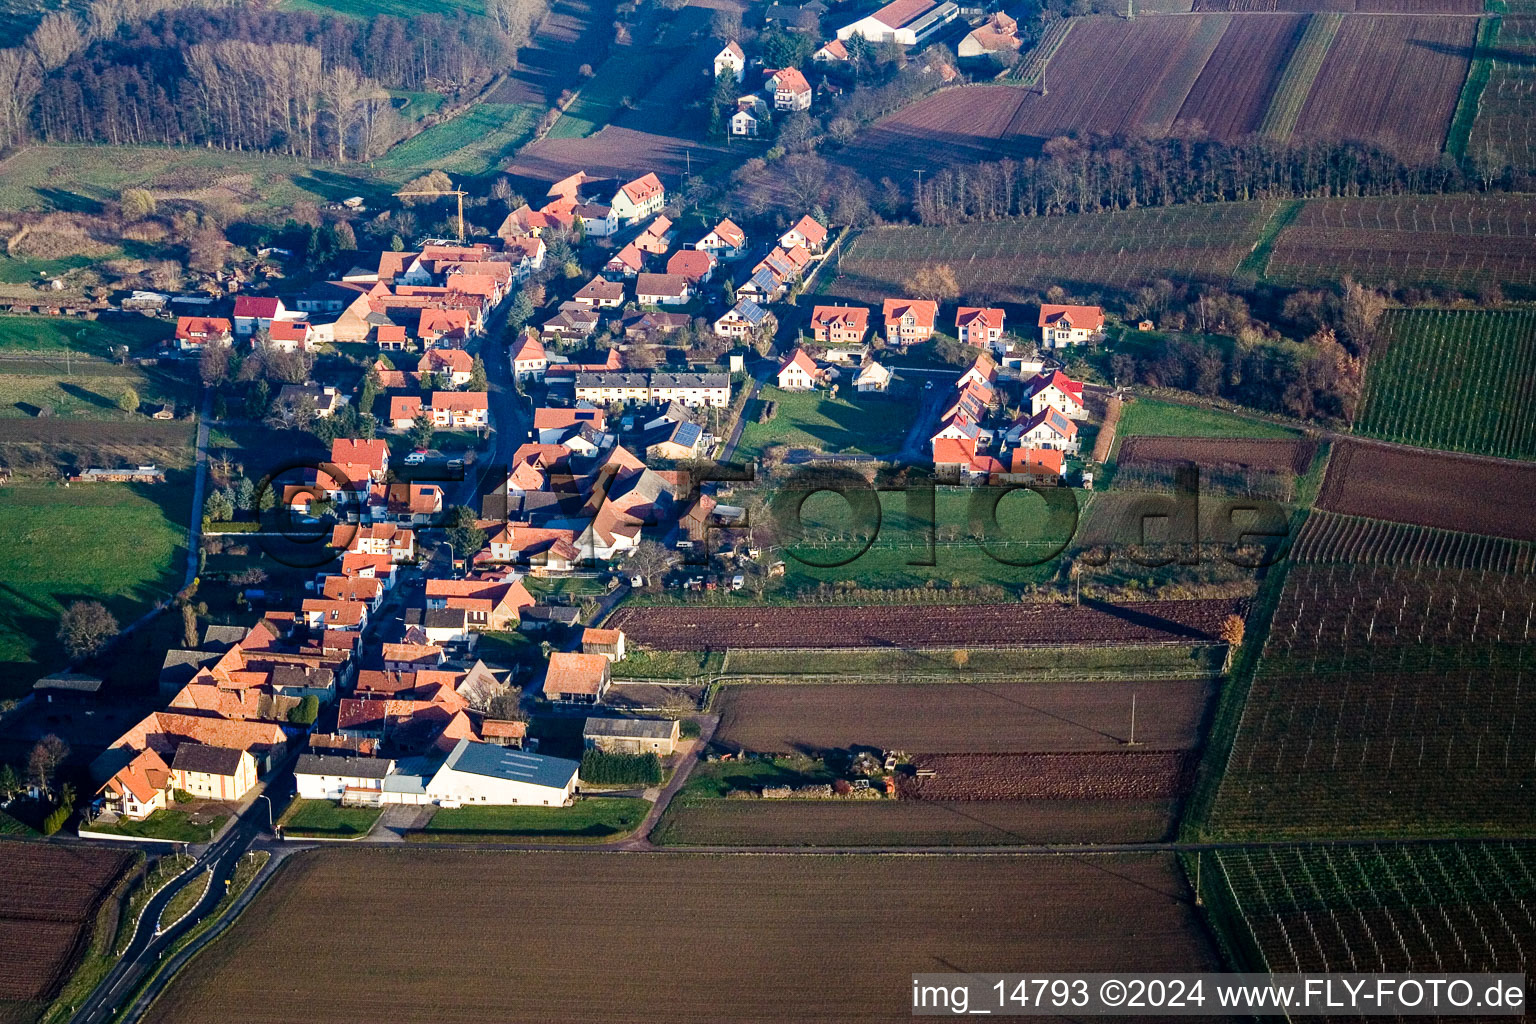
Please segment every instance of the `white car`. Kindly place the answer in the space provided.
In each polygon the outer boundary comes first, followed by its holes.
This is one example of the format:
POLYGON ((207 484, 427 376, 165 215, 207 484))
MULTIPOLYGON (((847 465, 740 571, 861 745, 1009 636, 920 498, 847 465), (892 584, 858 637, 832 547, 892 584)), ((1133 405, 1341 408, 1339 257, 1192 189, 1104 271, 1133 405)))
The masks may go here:
POLYGON ((403 465, 422 465, 426 460, 425 454, 420 452, 412 452, 403 459, 403 465))

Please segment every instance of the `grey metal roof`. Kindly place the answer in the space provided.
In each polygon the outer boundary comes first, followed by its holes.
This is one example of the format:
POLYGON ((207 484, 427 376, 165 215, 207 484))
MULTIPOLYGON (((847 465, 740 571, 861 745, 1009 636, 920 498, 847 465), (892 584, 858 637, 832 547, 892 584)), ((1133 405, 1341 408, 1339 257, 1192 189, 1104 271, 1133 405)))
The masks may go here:
POLYGON ((591 717, 584 720, 583 737, 612 737, 646 739, 671 739, 677 726, 675 721, 663 719, 591 717))
POLYGON ((563 789, 576 775, 581 765, 576 761, 534 754, 493 744, 479 743, 461 738, 444 765, 457 771, 481 776, 563 789))
POLYGON ((389 775, 390 760, 380 758, 335 756, 304 754, 297 759, 294 771, 296 775, 319 775, 355 778, 382 779, 389 775))
POLYGON ((238 749, 212 746, 193 743, 183 743, 176 749, 172 764, 172 769, 226 776, 232 776, 238 771, 241 757, 244 751, 238 749))

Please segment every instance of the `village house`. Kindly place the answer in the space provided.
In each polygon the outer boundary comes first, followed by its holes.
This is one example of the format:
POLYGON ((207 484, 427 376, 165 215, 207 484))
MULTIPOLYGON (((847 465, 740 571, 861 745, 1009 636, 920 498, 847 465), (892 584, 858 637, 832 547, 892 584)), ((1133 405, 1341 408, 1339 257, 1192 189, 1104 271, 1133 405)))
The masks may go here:
POLYGON ((568 301, 560 305, 556 314, 542 324, 540 328, 542 340, 554 342, 582 341, 591 336, 601 321, 601 316, 595 308, 580 303, 568 301))
POLYGON ((172 787, 201 799, 239 801, 257 782, 256 762, 246 750, 193 743, 184 743, 177 747, 171 765, 172 787))
POLYGON ((812 60, 817 63, 832 63, 849 61, 850 57, 845 45, 841 39, 833 39, 820 46, 812 55, 812 60))
POLYGON ((178 318, 174 336, 178 348, 183 352, 198 351, 209 345, 229 345, 232 340, 232 326, 230 320, 219 317, 183 316, 178 318))
POLYGON ((543 688, 544 698, 553 702, 595 704, 600 702, 610 683, 610 660, 601 654, 554 652, 550 655, 543 688))
POLYGON ((654 753, 661 757, 669 756, 676 751, 680 735, 680 723, 674 719, 610 718, 586 718, 583 729, 584 747, 606 753, 632 755, 654 753))
POLYGON ((969 32, 960 42, 956 51, 957 56, 962 59, 987 56, 995 54, 1005 57, 1018 51, 1022 44, 1018 36, 1016 20, 1003 12, 998 11, 991 14, 985 23, 969 32))
POLYGON ((626 340, 637 342, 654 341, 685 329, 689 326, 690 320, 687 314, 647 310, 639 310, 626 315, 621 319, 626 340))
POLYGON ((312 335, 311 324, 306 320, 274 320, 268 329, 267 344, 277 350, 286 352, 307 351, 315 341, 312 335))
POLYGON ((746 104, 740 104, 729 120, 730 135, 738 137, 754 138, 759 135, 761 128, 761 118, 746 104))
POLYGON ((1102 332, 1105 320, 1102 308, 1097 306, 1080 306, 1043 303, 1038 323, 1041 332, 1042 346, 1048 349, 1058 349, 1090 342, 1102 332))
POLYGON ((572 391, 576 401, 603 407, 611 403, 634 404, 675 401, 689 407, 726 407, 730 398, 730 376, 725 373, 675 373, 667 371, 633 372, 606 371, 576 374, 572 391))
POLYGON ((735 306, 715 321, 713 331, 717 336, 740 339, 748 337, 760 329, 773 330, 773 316, 752 300, 743 298, 739 300, 735 306))
POLYGON ((473 357, 467 352, 461 349, 449 348, 434 348, 426 351, 418 361, 417 370, 418 374, 435 373, 441 378, 446 377, 453 387, 461 387, 469 383, 473 369, 473 357))
POLYGON ((606 413, 603 409, 587 407, 583 408, 539 408, 534 410, 531 435, 538 444, 559 444, 564 435, 579 427, 589 425, 601 432, 606 430, 606 413))
POLYGON ((484 392, 456 392, 434 391, 431 398, 430 413, 434 426, 441 427, 480 429, 489 425, 488 395, 484 392))
POLYGON ((823 376, 822 372, 803 348, 797 348, 781 365, 776 374, 777 386, 783 390, 813 390, 822 382, 823 376))
POLYGON ((387 557, 392 563, 404 563, 414 561, 416 553, 415 534, 413 530, 393 523, 373 523, 364 525, 340 524, 333 528, 331 546, 347 552, 383 556, 387 557))
POLYGON ((656 217, 636 238, 633 243, 642 253, 658 256, 664 255, 669 251, 674 234, 671 230, 673 221, 664 215, 656 217))
POLYGON ((731 76, 739 85, 743 80, 746 62, 743 50, 734 38, 714 57, 713 66, 714 78, 717 80, 724 76, 731 76))
POLYGON ((662 274, 641 273, 636 280, 636 299, 642 306, 655 305, 684 305, 692 298, 692 292, 688 280, 682 276, 670 273, 662 274))
POLYGON ((811 108, 814 92, 802 72, 795 68, 786 68, 775 71, 769 76, 766 90, 772 94, 774 109, 778 111, 805 111, 811 108))
POLYGON ((307 753, 299 756, 294 769, 297 796, 302 799, 338 801, 351 804, 377 802, 382 794, 384 780, 394 770, 395 761, 384 758, 307 753))
POLYGON ((571 209, 572 216, 581 222, 583 232, 588 238, 606 238, 616 233, 620 226, 619 213, 610 205, 596 202, 576 204, 571 209))
POLYGON ((648 458, 681 461, 696 459, 702 454, 704 433, 701 425, 688 421, 676 421, 666 420, 661 427, 646 433, 646 453, 648 458))
POLYGON ((629 242, 604 264, 604 272, 612 277, 619 278, 633 278, 645 268, 644 255, 641 250, 634 242, 629 242))
POLYGON ((171 771, 157 752, 151 748, 138 753, 129 763, 108 779, 100 792, 106 810, 134 820, 141 820, 166 807, 171 789, 171 771))
POLYGON ((956 3, 937 0, 894 0, 873 13, 839 29, 836 36, 840 40, 846 40, 855 34, 876 45, 893 42, 909 47, 920 47, 958 17, 959 9, 956 3))
POLYGON ((869 310, 863 307, 839 306, 814 306, 811 320, 812 338, 825 345, 844 345, 861 346, 868 329, 869 310))
POLYGON ((695 249, 682 249, 670 257, 666 265, 666 275, 683 279, 689 286, 696 287, 711 280, 715 264, 714 257, 708 252, 695 249))
POLYGON ((338 438, 332 442, 330 462, 349 480, 355 482, 366 480, 382 481, 387 474, 389 466, 389 452, 387 442, 381 439, 359 440, 338 438))
POLYGON ((1063 474, 1064 452, 1058 449, 1018 447, 1013 450, 1008 474, 1006 478, 1007 482, 1025 485, 1058 485, 1063 474))
POLYGON ((425 602, 427 610, 463 610, 466 614, 465 626, 472 631, 504 631, 516 629, 523 609, 536 603, 520 580, 500 578, 509 574, 501 573, 485 578, 473 577, 461 580, 430 579, 426 581, 425 602))
POLYGON ((906 299, 884 299, 882 306, 882 316, 887 346, 900 347, 922 343, 930 340, 934 332, 938 309, 937 302, 930 300, 906 299))
POLYGON ((511 359, 514 374, 518 380, 540 380, 544 378, 548 363, 545 347, 535 334, 527 333, 513 351, 511 359))
POLYGON ((1022 446, 1047 448, 1075 454, 1079 450, 1078 425, 1055 408, 1047 406, 1040 412, 1026 418, 1022 416, 1006 436, 1009 441, 1022 446))
POLYGON ((996 458, 978 451, 980 441, 968 438, 946 438, 933 442, 933 460, 936 475, 942 478, 956 479, 970 483, 985 483, 1004 473, 1007 468, 996 458))
POLYGON ((250 337, 260 330, 270 329, 273 322, 284 318, 289 314, 279 297, 242 296, 236 298, 233 311, 234 333, 240 337, 250 337))
POLYGON ((778 239, 779 247, 787 252, 801 246, 810 253, 820 252, 827 238, 827 228, 807 214, 799 220, 778 239))
POLYGON ((980 348, 991 346, 1001 341, 1004 331, 1005 311, 997 308, 961 307, 957 310, 956 322, 957 337, 960 342, 980 348))
POLYGON ((745 254, 747 247, 747 238, 743 230, 729 219, 723 219, 693 245, 695 249, 707 252, 718 261, 727 261, 736 259, 745 254))
POLYGON ((614 195, 611 206, 620 226, 632 225, 661 211, 665 205, 665 189, 656 174, 649 173, 621 186, 614 195))
POLYGON ((1072 380, 1059 370, 1048 373, 1043 373, 1026 383, 1024 393, 1029 402, 1031 414, 1038 414, 1048 407, 1053 407, 1075 420, 1086 419, 1087 413, 1083 398, 1083 382, 1072 380))
POLYGON ((592 308, 617 308, 623 305, 625 294, 625 288, 622 282, 612 281, 596 276, 574 294, 573 301, 578 304, 592 308))

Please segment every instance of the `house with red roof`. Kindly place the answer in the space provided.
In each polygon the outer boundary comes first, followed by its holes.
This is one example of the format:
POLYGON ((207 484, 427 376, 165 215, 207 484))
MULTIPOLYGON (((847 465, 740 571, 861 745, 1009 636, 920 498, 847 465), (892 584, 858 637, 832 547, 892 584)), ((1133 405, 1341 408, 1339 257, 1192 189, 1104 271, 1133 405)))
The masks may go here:
POLYGON ((1018 447, 1013 450, 1007 476, 1008 482, 1023 484, 1055 485, 1059 483, 1063 473, 1065 453, 1058 449, 1018 447))
POLYGON ((838 40, 846 40, 854 35, 862 35, 868 42, 878 45, 889 41, 910 47, 921 46, 959 16, 958 4, 946 0, 894 0, 876 11, 837 30, 838 40))
POLYGON ((382 439, 356 440, 338 438, 332 441, 331 461, 350 480, 357 481, 368 479, 383 481, 389 466, 389 449, 386 441, 382 439))
POLYGON ((812 61, 819 63, 831 63, 848 61, 850 57, 845 45, 841 39, 833 39, 819 47, 812 55, 812 61))
POLYGON ((776 375, 777 386, 783 390, 815 390, 823 380, 823 373, 803 348, 797 348, 781 365, 776 375))
POLYGON ((624 283, 609 280, 599 277, 594 277, 574 294, 573 301, 578 304, 592 308, 617 308, 623 305, 625 293, 624 283))
POLYGON ((691 286, 695 287, 710 280, 715 266, 715 259, 708 251, 696 249, 683 249, 669 257, 665 274, 682 278, 691 286))
POLYGON ((1004 333, 1005 311, 997 308, 961 307, 957 310, 956 323, 956 335, 959 341, 980 348, 984 348, 1000 342, 1004 333))
POLYGON ((670 247, 674 234, 671 229, 674 221, 663 215, 657 217, 634 241, 635 246, 643 253, 660 256, 666 254, 670 247))
POLYGON ((745 254, 747 247, 747 237, 742 229, 729 219, 723 219, 704 236, 694 243, 693 248, 708 252, 718 260, 723 261, 736 259, 745 254))
POLYGON ((789 229, 781 235, 778 241, 779 247, 787 252, 798 246, 802 247, 810 253, 820 252, 825 243, 828 233, 827 228, 809 215, 805 215, 789 229))
POLYGON ((267 329, 268 335, 268 342, 272 347, 285 352, 306 351, 314 344, 312 325, 306 320, 274 320, 267 329))
POLYGON ((546 350, 535 331, 525 331, 522 341, 514 348, 511 359, 514 373, 518 380, 543 380, 548 366, 546 350))
POLYGON ((768 79, 766 91, 772 93, 774 109, 780 111, 804 111, 810 109, 814 93, 803 73, 798 68, 786 68, 772 72, 768 79))
POLYGON ((604 267, 604 273, 621 278, 632 278, 644 269, 644 254, 639 247, 633 241, 627 244, 608 260, 604 267))
POLYGON ((454 392, 434 391, 431 397, 430 414, 436 427, 477 428, 489 426, 487 392, 454 392))
POLYGON ((882 317, 887 345, 900 347, 927 342, 934 333, 938 310, 937 302, 930 300, 896 298, 884 300, 882 304, 882 317))
POLYGON ((1053 407, 1075 420, 1085 419, 1087 414, 1083 399, 1083 382, 1073 380, 1057 370, 1039 374, 1025 385, 1024 393, 1030 404, 1031 414, 1040 413, 1045 407, 1053 407))
POLYGON ((609 205, 621 226, 634 224, 661 211, 666 201, 665 189, 656 174, 648 173, 619 187, 609 205))
POLYGON ((731 76, 738 84, 742 82, 746 65, 746 60, 742 49, 737 41, 733 39, 713 58, 713 76, 717 80, 724 76, 731 76))
POLYGON ((813 340, 828 345, 862 345, 868 329, 869 310, 863 307, 820 305, 814 307, 811 322, 813 340))
POLYGON ((670 272, 663 274, 642 273, 636 277, 636 298, 641 306, 653 305, 658 306, 685 305, 692 298, 692 289, 689 281, 684 277, 670 272))
POLYGON ((260 329, 269 329, 273 321, 282 318, 287 312, 281 300, 275 297, 266 297, 242 295, 236 298, 233 314, 234 332, 239 337, 249 337, 260 329))
POLYGON ((418 362, 417 370, 418 374, 433 373, 442 376, 446 375, 453 387, 461 387, 471 380, 474 359, 466 350, 451 348, 434 348, 426 351, 418 362))
POLYGON ((1105 320, 1102 308, 1097 306, 1085 306, 1042 303, 1038 324, 1041 331, 1042 346, 1048 349, 1058 349, 1090 342, 1102 333, 1105 320))
POLYGON ((1023 447, 1042 447, 1075 454, 1080 447, 1078 424, 1057 409, 1048 406, 1040 412, 1027 417, 1021 417, 1008 432, 1006 436, 1009 441, 1023 447))
POLYGON ((218 317, 183 316, 178 318, 174 338, 178 348, 183 352, 198 351, 209 345, 227 345, 231 343, 233 327, 229 319, 218 317))

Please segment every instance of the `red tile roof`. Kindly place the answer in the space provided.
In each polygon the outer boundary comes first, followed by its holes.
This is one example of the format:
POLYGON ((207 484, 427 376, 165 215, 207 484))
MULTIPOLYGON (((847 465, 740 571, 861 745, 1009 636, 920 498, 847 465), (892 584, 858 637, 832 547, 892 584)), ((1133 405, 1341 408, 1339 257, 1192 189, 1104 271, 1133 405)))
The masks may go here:
POLYGON ((1072 328, 1094 331, 1100 330, 1105 322, 1102 307, 1043 303, 1037 326, 1041 327, 1054 326, 1063 319, 1072 328))
POLYGON ((917 327, 931 331, 935 325, 938 308, 937 302, 931 300, 911 299, 884 299, 882 306, 882 314, 887 328, 895 326, 900 320, 910 313, 917 327))
POLYGON ((279 300, 275 297, 240 296, 235 300, 234 317, 246 318, 267 319, 277 316, 281 305, 279 300))

